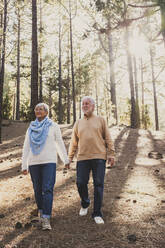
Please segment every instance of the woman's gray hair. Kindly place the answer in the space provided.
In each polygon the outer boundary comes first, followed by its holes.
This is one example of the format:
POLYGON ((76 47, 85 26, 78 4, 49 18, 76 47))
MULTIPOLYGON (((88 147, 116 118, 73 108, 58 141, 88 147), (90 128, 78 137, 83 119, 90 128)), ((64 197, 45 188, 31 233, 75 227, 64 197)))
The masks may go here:
POLYGON ((89 100, 94 106, 95 104, 95 102, 93 98, 89 96, 85 96, 82 98, 82 102, 85 100, 89 100))
POLYGON ((47 104, 43 103, 39 103, 35 106, 35 110, 37 107, 43 107, 46 112, 49 113, 49 106, 47 104))

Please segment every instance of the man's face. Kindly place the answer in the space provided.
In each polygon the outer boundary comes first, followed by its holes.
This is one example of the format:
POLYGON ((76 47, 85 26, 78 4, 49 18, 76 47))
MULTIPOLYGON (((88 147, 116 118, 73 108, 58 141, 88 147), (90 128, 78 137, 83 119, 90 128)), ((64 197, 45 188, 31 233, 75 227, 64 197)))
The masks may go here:
POLYGON ((91 115, 94 110, 94 103, 93 105, 89 99, 84 99, 82 103, 82 110, 84 114, 89 116, 90 115, 91 115))

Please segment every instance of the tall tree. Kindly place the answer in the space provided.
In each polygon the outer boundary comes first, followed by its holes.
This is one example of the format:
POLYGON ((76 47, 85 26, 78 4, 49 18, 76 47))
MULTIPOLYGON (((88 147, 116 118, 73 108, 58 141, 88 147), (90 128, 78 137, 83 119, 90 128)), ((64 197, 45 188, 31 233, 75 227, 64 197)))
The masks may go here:
POLYGON ((141 83, 142 97, 142 119, 141 117, 142 122, 142 126, 143 128, 145 123, 143 122, 145 122, 144 109, 144 70, 143 61, 141 57, 141 64, 140 62, 141 66, 140 64, 141 72, 141 83))
POLYGON ((128 26, 126 26, 125 35, 126 54, 127 58, 128 73, 129 77, 130 92, 131 96, 131 126, 132 128, 136 128, 137 126, 137 118, 136 111, 135 98, 134 85, 133 76, 132 59, 131 54, 129 48, 129 33, 128 26))
POLYGON ((42 79, 43 69, 43 65, 42 50, 42 45, 43 47, 42 43, 43 29, 42 14, 42 8, 43 8, 42 4, 42 0, 40 0, 40 25, 39 32, 40 30, 40 35, 39 39, 40 37, 39 52, 39 102, 42 102, 43 100, 43 84, 42 79))
POLYGON ((153 49, 150 45, 150 58, 151 66, 152 80, 153 88, 154 104, 155 120, 155 129, 158 130, 159 130, 159 125, 158 112, 157 99, 156 88, 155 79, 154 64, 154 60, 153 49))
POLYGON ((67 59, 67 124, 70 124, 70 104, 71 106, 70 102, 71 98, 70 100, 70 66, 69 51, 69 32, 68 35, 68 44, 67 59))
POLYGON ((140 126, 140 116, 139 101, 139 94, 138 90, 137 75, 137 67, 136 58, 134 54, 133 58, 134 72, 135 91, 136 99, 136 107, 135 105, 136 109, 136 113, 137 125, 136 125, 138 129, 140 126))
POLYGON ((3 26, 2 43, 2 50, 1 54, 0 73, 0 143, 2 143, 2 117, 3 119, 2 112, 3 96, 4 77, 5 73, 5 63, 6 47, 6 37, 7 21, 7 10, 8 4, 7 0, 4 0, 3 13, 3 26))
POLYGON ((17 87, 15 88, 17 88, 16 93, 16 120, 19 120, 20 118, 20 9, 18 5, 17 10, 17 22, 18 20, 17 29, 17 85, 16 83, 17 87))
POLYGON ((98 95, 98 89, 97 74, 97 64, 95 63, 94 75, 95 83, 95 92, 96 106, 96 110, 97 116, 99 114, 99 110, 98 95))
POLYGON ((77 121, 76 120, 76 100, 75 87, 74 72, 74 66, 73 51, 73 43, 72 28, 72 17, 73 19, 72 15, 71 2, 71 0, 69 0, 69 15, 70 31, 70 53, 71 63, 71 67, 72 83, 72 92, 73 108, 73 122, 77 121))
POLYGON ((58 85, 58 90, 59 94, 58 101, 58 112, 59 110, 58 117, 58 121, 60 125, 62 122, 63 115, 62 106, 62 70, 61 55, 61 12, 60 7, 61 9, 61 4, 60 2, 59 11, 59 32, 58 36, 59 42, 59 58, 58 56, 59 64, 59 70, 58 85))
POLYGON ((95 23, 94 26, 97 30, 99 35, 99 39, 104 50, 108 55, 109 62, 110 80, 110 91, 111 101, 113 106, 112 110, 114 118, 116 121, 116 126, 118 123, 117 104, 116 92, 116 88, 115 69, 115 59, 114 52, 113 35, 112 31, 114 27, 113 28, 116 19, 119 14, 120 16, 121 1, 111 1, 105 0, 107 1, 97 0, 99 1, 94 1, 96 6, 97 11, 102 12, 103 16, 105 19, 106 23, 105 27, 100 27, 100 24, 95 23), (105 34, 107 36, 108 42, 108 50, 105 46, 103 40, 102 42, 101 34, 105 34))
POLYGON ((113 109, 113 111, 114 117, 116 121, 116 126, 118 123, 117 107, 116 90, 115 76, 114 65, 114 51, 113 47, 112 34, 110 26, 110 22, 109 24, 108 34, 109 50, 108 55, 109 59, 110 75, 110 85, 111 99, 114 111, 113 109))
POLYGON ((38 47, 37 30, 37 0, 32 0, 32 50, 31 67, 31 107, 31 115, 32 119, 35 118, 34 111, 34 109, 36 105, 38 102, 38 47))

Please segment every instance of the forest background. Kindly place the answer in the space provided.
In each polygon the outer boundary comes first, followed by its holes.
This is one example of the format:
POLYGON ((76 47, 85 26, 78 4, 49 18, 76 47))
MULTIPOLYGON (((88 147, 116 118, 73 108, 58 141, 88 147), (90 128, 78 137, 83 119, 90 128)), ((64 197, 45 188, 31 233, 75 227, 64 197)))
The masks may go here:
POLYGON ((161 0, 126 1, 120 0, 41 0, 0 0, 0 143, 1 141, 1 128, 3 119, 12 120, 23 120, 28 121, 34 118, 33 109, 38 102, 44 102, 48 104, 50 109, 49 116, 59 123, 74 123, 76 119, 81 118, 81 100, 84 95, 90 95, 96 100, 96 113, 105 117, 109 125, 125 125, 138 128, 165 130, 164 117, 165 108, 164 101, 165 95, 164 91, 165 87, 164 81, 165 75, 165 1, 161 0))

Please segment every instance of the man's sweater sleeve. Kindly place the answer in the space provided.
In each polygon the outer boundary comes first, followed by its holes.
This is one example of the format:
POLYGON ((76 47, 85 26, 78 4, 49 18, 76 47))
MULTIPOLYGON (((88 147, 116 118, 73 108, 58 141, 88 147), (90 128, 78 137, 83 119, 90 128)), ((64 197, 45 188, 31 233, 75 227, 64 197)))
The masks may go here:
POLYGON ((23 144, 22 162, 22 171, 24 170, 28 170, 28 157, 30 150, 30 145, 29 138, 28 129, 25 136, 24 146, 23 144))
POLYGON ((71 140, 69 148, 69 160, 72 161, 75 154, 77 150, 78 146, 78 139, 79 141, 77 133, 78 125, 78 121, 77 121, 74 126, 73 129, 72 133, 71 140))
POLYGON ((68 164, 69 162, 69 161, 66 150, 62 137, 60 128, 58 124, 56 124, 54 125, 55 131, 55 138, 57 151, 60 157, 64 164, 68 164))
POLYGON ((105 120, 106 119, 102 119, 104 120, 104 129, 103 127, 104 131, 104 137, 107 149, 107 158, 114 158, 115 156, 115 150, 113 142, 110 134, 109 129, 105 120))

